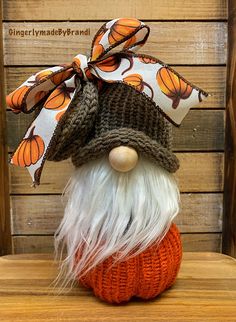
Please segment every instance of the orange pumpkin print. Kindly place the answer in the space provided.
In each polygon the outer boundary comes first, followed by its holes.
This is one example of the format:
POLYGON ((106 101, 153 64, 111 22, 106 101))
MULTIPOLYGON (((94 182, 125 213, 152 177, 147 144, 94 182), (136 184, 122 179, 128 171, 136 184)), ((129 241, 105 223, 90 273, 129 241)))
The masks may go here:
POLYGON ((96 60, 96 59, 101 57, 101 56, 104 51, 104 47, 100 44, 97 45, 96 44, 93 48, 92 55, 92 60, 96 60))
POLYGON ((158 84, 162 92, 173 101, 172 106, 175 110, 177 108, 179 104, 181 99, 187 99, 191 95, 193 88, 183 80, 177 75, 165 67, 162 67, 158 72, 156 77, 157 79, 158 84))
POLYGON ((96 65, 101 71, 108 72, 112 72, 119 68, 121 60, 120 57, 116 56, 113 55, 96 64, 96 65))
POLYGON ((95 35, 92 46, 91 60, 96 60, 104 51, 104 47, 100 44, 99 43, 102 38, 107 30, 105 26, 106 25, 102 26, 98 33, 95 35))
POLYGON ((40 91, 36 93, 35 96, 35 102, 38 102, 44 98, 49 92, 50 91, 40 91))
POLYGON ((57 113, 55 118, 58 123, 60 119, 64 114, 66 112, 64 110, 62 111, 58 113, 57 113))
POLYGON ((73 60, 73 66, 74 66, 78 69, 82 68, 81 67, 81 62, 79 58, 78 57, 74 57, 73 60))
POLYGON ((21 110, 21 106, 26 93, 28 92, 29 88, 28 86, 22 86, 14 91, 8 95, 6 97, 6 102, 7 106, 11 108, 14 111, 12 112, 19 113, 21 110))
POLYGON ((50 70, 44 70, 46 71, 39 72, 35 77, 36 82, 39 82, 45 79, 49 78, 49 77, 53 72, 50 70))
MULTIPOLYGON (((79 77, 83 79, 84 77, 83 70, 82 72, 81 66, 81 62, 79 58, 74 58, 73 61, 73 67, 76 72, 79 76, 79 77)), ((87 66, 84 70, 86 76, 88 80, 92 80, 94 78, 90 71, 88 67, 87 66)))
POLYGON ((73 70, 74 69, 70 68, 63 71, 57 72, 49 70, 43 71, 37 74, 35 80, 37 81, 35 82, 40 82, 46 79, 50 79, 55 85, 57 85, 61 83, 65 80, 70 76, 73 74, 73 70), (52 76, 49 76, 53 74, 56 74, 52 76))
POLYGON ((133 36, 125 42, 124 47, 124 49, 128 48, 132 46, 136 43, 137 39, 136 41, 136 36, 135 35, 133 36))
POLYGON ((124 82, 135 87, 135 89, 140 90, 138 91, 142 91, 144 87, 143 82, 142 76, 139 74, 132 74, 128 76, 123 79, 124 82))
POLYGON ((83 78, 83 74, 81 68, 81 62, 79 58, 75 57, 74 59, 73 57, 73 61, 72 65, 75 71, 79 76, 79 77, 83 78))
MULTIPOLYGON (((112 45, 118 42, 119 42, 126 37, 127 37, 133 33, 141 24, 137 19, 119 19, 111 26, 108 38, 110 45, 112 45)), ((133 41, 132 39, 131 42, 133 41)))
POLYGON ((143 91, 145 86, 149 88, 151 92, 151 98, 153 98, 153 90, 151 86, 147 83, 143 81, 142 76, 139 74, 130 74, 130 75, 124 78, 123 81, 129 85, 133 86, 135 89, 141 92, 143 91))
POLYGON ((101 71, 106 72, 112 72, 116 70, 120 67, 122 57, 128 60, 129 61, 129 65, 126 69, 122 71, 121 76, 133 67, 133 58, 127 55, 123 55, 121 52, 119 55, 113 55, 105 59, 100 62, 96 63, 96 65, 95 66, 99 68, 101 71))
POLYGON ((55 110, 59 110, 62 109, 68 105, 71 99, 70 96, 70 92, 71 94, 74 90, 74 88, 72 87, 67 87, 65 83, 63 83, 57 87, 50 95, 46 101, 43 108, 55 110))
POLYGON ((98 45, 100 41, 104 35, 106 33, 107 29, 105 25, 105 23, 98 31, 95 36, 93 40, 93 45, 98 45))
POLYGON ((157 62, 154 58, 150 57, 149 57, 142 56, 138 57, 139 61, 145 64, 156 64, 157 62))
POLYGON ((107 30, 108 29, 104 26, 106 25, 103 25, 95 36, 93 41, 93 45, 98 45, 100 41, 104 35, 107 30))
POLYGON ((22 141, 17 149, 14 154, 12 159, 12 163, 15 165, 23 167, 27 167, 33 164, 36 164, 37 162, 42 156, 44 152, 45 148, 44 142, 42 138, 38 135, 34 135, 33 131, 34 133, 35 125, 31 130, 29 136, 22 141))
POLYGON ((61 83, 65 80, 69 78, 73 73, 73 69, 71 68, 65 70, 64 71, 58 72, 51 78, 49 79, 56 85, 57 85, 61 83))

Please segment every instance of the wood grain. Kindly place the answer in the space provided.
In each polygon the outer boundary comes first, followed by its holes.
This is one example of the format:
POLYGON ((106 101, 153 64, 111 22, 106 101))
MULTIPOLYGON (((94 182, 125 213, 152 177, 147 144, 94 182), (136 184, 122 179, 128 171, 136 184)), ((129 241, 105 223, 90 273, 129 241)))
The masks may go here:
MULTIPOLYGON (((4 84, 3 61, 3 54, 2 31, 2 21, 0 21, 0 100, 1 104, 0 113, 0 256, 11 252, 11 243, 10 220, 9 197, 9 180, 8 175, 7 152, 8 149, 7 144, 7 140, 6 117, 5 105, 4 90, 4 84)), ((0 4, 0 13, 2 16, 2 1, 0 4)))
MULTIPOLYGON (((11 22, 4 24, 4 60, 5 65, 41 65, 50 64, 55 65, 70 62, 74 56, 80 53, 84 54, 89 52, 91 46, 91 42, 94 35, 100 27, 102 23, 92 22, 45 22, 43 23, 37 22, 37 24, 28 22, 22 23, 11 22), (59 28, 66 30, 85 30, 88 28, 90 35, 71 35, 63 37, 59 35, 39 36, 32 36, 33 30, 46 32, 47 30, 51 31, 59 28), (19 35, 10 35, 11 31, 24 32, 29 32, 31 29, 31 34, 23 37, 19 35)), ((151 29, 150 36, 146 44, 142 49, 142 53, 153 55, 168 64, 226 64, 226 45, 227 27, 225 22, 149 22, 151 29)))
MULTIPOLYGON (((209 109, 214 108, 225 108, 225 98, 226 76, 226 66, 194 66, 190 67, 186 66, 173 66, 177 71, 187 79, 193 83, 211 94, 208 98, 199 104, 196 108, 205 108, 209 109)), ((25 67, 5 67, 5 80, 6 78, 5 87, 6 93, 10 93, 14 90, 20 85, 29 77, 34 73, 46 68, 45 66, 29 67, 25 67)))
MULTIPOLYGON (((209 98, 190 112, 180 128, 174 130, 174 148, 181 162, 181 168, 177 174, 182 195, 183 209, 176 221, 184 234, 183 238, 185 249, 204 249, 221 251, 222 211, 222 199, 224 168, 224 119, 225 97, 227 46, 227 4, 226 0, 200 0, 196 2, 188 0, 171 1, 157 0, 148 0, 144 3, 140 0, 121 0, 117 3, 106 0, 100 0, 99 5, 93 0, 88 3, 84 0, 74 1, 53 0, 49 3, 44 0, 12 0, 3 2, 4 36, 5 91, 9 93, 22 83, 31 74, 46 67, 71 61, 77 53, 89 54, 92 37, 103 22, 117 17, 128 16, 144 19, 151 28, 151 33, 146 45, 139 51, 155 56, 171 65, 189 81, 212 94, 209 98), (39 36, 32 35, 32 30, 39 31, 58 29, 84 30, 89 28, 89 35, 39 36), (9 33, 31 31, 31 35, 20 36, 9 33)), ((53 234, 60 220, 63 210, 59 196, 72 172, 72 166, 68 160, 60 163, 47 162, 43 173, 41 186, 35 189, 31 188, 31 180, 27 170, 10 166, 10 184, 13 234, 22 236, 13 236, 14 247, 20 251, 52 251, 52 236, 43 236, 53 234), (42 236, 23 236, 38 234, 42 236)), ((33 115, 16 115, 8 112, 7 117, 9 151, 13 150, 22 137, 33 115)), ((198 312, 199 316, 203 313, 199 307, 198 312)), ((22 316, 23 321, 27 321, 27 316, 22 316)), ((52 321, 57 320, 58 316, 53 316, 52 321)), ((42 319, 38 316, 32 320, 42 319)), ((64 321, 64 312, 61 317, 64 321)))
MULTIPOLYGON (((183 285, 184 290, 176 288, 168 292, 168 296, 162 296, 160 300, 154 300, 149 303, 136 300, 131 304, 114 306, 105 304, 96 299, 90 294, 86 294, 82 293, 80 298, 68 296, 52 297, 35 296, 30 295, 13 297, 9 296, 3 296, 3 304, 0 310, 1 315, 5 322, 35 321, 39 322, 49 320, 53 321, 82 322, 100 322, 104 321, 104 316, 108 317, 109 321, 123 322, 134 321, 145 322, 147 321, 154 322, 158 321, 157 316, 160 321, 181 321, 184 315, 186 321, 234 321, 235 311, 235 293, 233 290, 228 292, 226 291, 220 292, 220 286, 218 286, 217 291, 213 290, 207 291, 207 287, 199 293, 196 287, 188 292, 185 291, 185 286, 188 282, 187 280, 183 285), (214 297, 217 292, 217 298, 214 297)), ((205 279, 203 280, 197 280, 200 285, 204 285, 205 279)), ((224 279, 219 281, 220 285, 224 284, 224 279)), ((230 285, 230 281, 225 285, 230 285)))
POLYGON ((192 233, 221 232, 222 228, 223 196, 221 193, 204 193, 206 194, 197 193, 191 194, 193 193, 181 193, 181 210, 179 215, 174 220, 177 225, 182 233, 192 233))
POLYGON ((217 253, 184 253, 181 267, 175 285, 153 301, 142 301, 135 299, 126 305, 109 305, 96 299, 90 290, 76 286, 63 294, 58 294, 58 287, 53 290, 50 284, 58 274, 57 266, 48 255, 19 255, 7 256, 0 259, 0 298, 1 302, 0 313, 4 322, 54 321, 73 322, 85 321, 92 322, 104 322, 104 317, 111 322, 117 322, 138 321, 142 322, 151 321, 184 321, 205 321, 235 321, 236 283, 236 262, 231 258, 217 253))
MULTIPOLYGON (((182 192, 221 192, 223 188, 223 163, 224 157, 223 153, 176 153, 176 154, 180 161, 181 166, 176 175, 182 192)), ((48 194, 52 193, 57 194, 62 192, 73 170, 73 166, 69 160, 60 162, 56 163, 47 161, 44 168, 40 185, 35 188, 30 187, 32 184, 31 179, 26 169, 10 165, 11 180, 11 194, 48 194)))
MULTIPOLYGON (((15 195, 11 197, 12 227, 12 234, 21 235, 33 234, 37 235, 48 234, 54 234, 63 216, 64 207, 61 195, 48 195, 44 196, 40 195, 15 195)), ((181 211, 175 220, 176 223, 182 233, 191 232, 221 232, 222 226, 222 193, 210 194, 181 194, 181 211)))
POLYGON ((224 196, 224 215, 223 238, 223 252, 232 256, 236 257, 236 1, 230 0, 229 3, 229 17, 228 30, 229 40, 228 59, 227 82, 227 99, 226 122, 226 134, 225 145, 226 149, 225 156, 225 176, 224 185, 225 189, 224 196))
POLYGON ((181 166, 176 175, 179 182, 180 190, 183 192, 216 192, 222 191, 223 187, 222 185, 223 179, 223 165, 224 155, 220 153, 180 153, 176 154, 180 161, 181 166))
MULTIPOLYGON (((24 253, 52 253, 54 249, 53 242, 53 236, 45 235, 39 235, 25 236, 13 236, 13 253, 17 254, 24 253)), ((221 252, 221 233, 207 233, 199 234, 181 234, 182 238, 183 246, 184 251, 204 251, 221 252)))
POLYGON ((224 111, 210 110, 206 111, 202 110, 194 110, 189 112, 182 124, 180 128, 173 127, 173 150, 176 151, 216 151, 220 151, 224 150, 224 111))
POLYGON ((226 8, 226 1, 218 0, 200 0, 196 2, 189 0, 185 1, 181 0, 170 2, 163 0, 149 0, 145 2, 138 0, 121 0, 113 2, 106 0, 101 0, 97 6, 97 0, 90 0, 89 5, 86 0, 80 0, 79 4, 72 0, 67 1, 66 6, 64 0, 50 0, 50 7, 45 0, 12 0, 3 2, 4 7, 3 16, 5 20, 76 20, 101 20, 105 19, 109 20, 119 17, 137 17, 140 19, 173 20, 186 19, 226 19, 227 15, 226 8))
MULTIPOLYGON (((180 128, 173 127, 173 149, 176 151, 224 151, 224 111, 218 110, 191 110, 184 120, 180 128)), ((9 151, 14 151, 34 117, 34 113, 30 114, 15 114, 8 110, 7 114, 8 136, 8 141, 9 151)))
POLYGON ((221 252, 221 234, 217 233, 201 234, 192 234, 188 233, 190 234, 181 234, 183 246, 183 250, 186 251, 196 251, 196 252, 200 251, 204 251, 221 252))

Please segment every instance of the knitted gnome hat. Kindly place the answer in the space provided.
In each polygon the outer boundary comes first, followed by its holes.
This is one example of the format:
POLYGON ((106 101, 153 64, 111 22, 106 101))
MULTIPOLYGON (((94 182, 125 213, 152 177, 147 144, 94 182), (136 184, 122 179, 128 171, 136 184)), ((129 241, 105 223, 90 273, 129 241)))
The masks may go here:
MULTIPOLYGON (((75 135, 80 132, 80 128, 73 128, 73 123, 72 119, 76 118, 74 109, 64 120, 61 132, 58 136, 59 140, 55 145, 54 154, 49 157, 50 160, 55 161, 61 160, 71 156, 73 164, 78 167, 87 162, 101 157, 115 147, 122 145, 128 146, 133 148, 142 155, 155 162, 170 172, 174 172, 178 169, 179 163, 175 155, 171 152, 172 134, 172 126, 159 111, 151 100, 144 96, 139 94, 136 90, 124 84, 116 83, 112 84, 106 84, 99 95, 98 112, 92 129, 89 136, 85 142, 81 144, 81 136, 75 135), (58 143, 63 141, 63 144, 58 143)), ((77 108, 77 114, 81 114, 79 111, 77 108)))
POLYGON ((126 145, 133 147, 171 172, 175 172, 178 167, 178 160, 171 152, 171 131, 169 123, 179 126, 191 107, 203 100, 208 94, 190 83, 172 69, 156 58, 146 55, 133 53, 146 43, 150 31, 149 27, 142 22, 134 18, 126 19, 122 18, 110 21, 104 24, 95 35, 92 43, 91 54, 89 58, 80 54, 74 57, 72 64, 65 64, 49 68, 33 75, 18 88, 7 96, 7 104, 16 114, 21 112, 28 113, 34 111, 36 107, 40 108, 38 115, 28 129, 22 141, 11 158, 11 163, 23 167, 27 167, 35 184, 39 184, 41 174, 45 160, 59 160, 71 156, 74 164, 78 166, 89 160, 102 155, 115 146, 126 145))

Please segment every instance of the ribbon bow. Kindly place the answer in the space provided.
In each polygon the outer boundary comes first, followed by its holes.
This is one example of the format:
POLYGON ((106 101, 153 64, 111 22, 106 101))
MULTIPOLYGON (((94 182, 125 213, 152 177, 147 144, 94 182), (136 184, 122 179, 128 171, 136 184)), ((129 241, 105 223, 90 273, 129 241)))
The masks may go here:
POLYGON ((14 113, 31 113, 39 104, 43 105, 41 111, 29 127, 22 141, 11 158, 11 163, 23 167, 27 167, 35 184, 39 184, 40 177, 52 140, 61 117, 69 107, 78 87, 78 80, 112 82, 120 82, 132 87, 154 102, 159 110, 169 121, 178 126, 193 105, 197 104, 207 93, 191 84, 172 69, 154 57, 134 53, 139 47, 143 46, 149 36, 150 28, 142 22, 136 19, 116 19, 102 25, 93 39, 90 59, 81 54, 74 57, 72 63, 52 67, 41 71, 31 76, 19 87, 5 98, 7 103, 14 113), (121 50, 115 53, 111 51, 121 44, 121 50))

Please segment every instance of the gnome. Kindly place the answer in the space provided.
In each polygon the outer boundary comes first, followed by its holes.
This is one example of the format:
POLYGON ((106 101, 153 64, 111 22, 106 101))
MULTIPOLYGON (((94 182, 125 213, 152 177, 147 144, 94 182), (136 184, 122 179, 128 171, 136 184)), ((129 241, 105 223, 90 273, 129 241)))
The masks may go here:
POLYGON ((58 253, 65 251, 65 257, 61 262, 61 275, 65 285, 70 282, 78 282, 84 286, 92 289, 95 295, 106 302, 115 303, 127 302, 134 297, 150 300, 172 286, 176 279, 181 264, 182 248, 179 231, 173 221, 180 209, 180 194, 174 174, 179 167, 179 161, 172 151, 172 124, 179 125, 191 106, 197 103, 207 96, 206 92, 192 85, 172 69, 154 57, 134 54, 134 50, 143 45, 149 34, 149 29, 144 23, 133 19, 115 19, 103 25, 94 38, 90 58, 80 54, 75 57, 70 65, 56 66, 33 75, 21 86, 7 97, 8 106, 12 108, 15 113, 39 109, 36 117, 11 159, 13 164, 28 167, 35 184, 38 184, 45 160, 58 161, 70 158, 75 168, 65 190, 66 205, 63 218, 55 234, 55 246, 58 253), (115 53, 111 50, 122 44, 122 50, 115 53))

